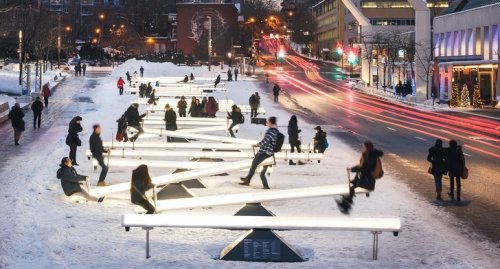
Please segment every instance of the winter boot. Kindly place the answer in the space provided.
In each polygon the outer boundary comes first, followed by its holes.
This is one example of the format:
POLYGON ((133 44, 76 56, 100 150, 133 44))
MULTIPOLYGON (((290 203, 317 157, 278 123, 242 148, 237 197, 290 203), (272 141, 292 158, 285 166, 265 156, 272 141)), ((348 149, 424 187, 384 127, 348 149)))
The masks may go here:
POLYGON ((457 191, 457 196, 456 200, 459 201, 461 201, 460 194, 461 193, 457 191))
POLYGON ((99 181, 97 184, 97 186, 104 187, 104 186, 108 186, 108 184, 104 181, 99 181))
POLYGON ((295 163, 291 160, 289 160, 289 165, 296 165, 296 163, 295 163))
POLYGON ((300 160, 298 162, 299 165, 303 165, 307 164, 307 163, 300 160))
POLYGON ((437 195, 436 199, 440 201, 442 200, 441 194, 442 190, 441 188, 437 188, 436 191, 437 195))

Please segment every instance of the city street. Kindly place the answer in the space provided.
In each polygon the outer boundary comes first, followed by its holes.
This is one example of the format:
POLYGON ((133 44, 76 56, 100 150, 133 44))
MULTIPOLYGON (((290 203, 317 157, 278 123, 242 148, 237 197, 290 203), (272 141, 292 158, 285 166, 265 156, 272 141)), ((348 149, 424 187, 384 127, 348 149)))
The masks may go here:
MULTIPOLYGON (((293 54, 286 56, 278 67, 274 67, 275 57, 270 55, 261 57, 266 64, 265 70, 270 76, 270 83, 277 82, 283 91, 280 101, 281 105, 312 122, 322 125, 357 149, 362 140, 371 140, 386 153, 384 164, 388 173, 396 174, 424 199, 454 214, 458 220, 454 225, 464 226, 487 237, 494 242, 500 242, 500 228, 497 224, 500 220, 500 198, 496 195, 500 190, 499 174, 500 160, 500 120, 484 117, 459 113, 437 112, 429 110, 419 110, 390 101, 367 95, 351 89, 342 78, 339 68, 333 65, 306 59, 293 54), (462 181, 462 202, 450 202, 446 193, 449 188, 449 180, 445 175, 443 189, 445 202, 436 202, 433 177, 426 172, 430 163, 426 162, 427 151, 438 137, 446 142, 451 139, 456 139, 463 146, 466 164, 469 169, 469 179, 462 181)), ((329 148, 335 155, 335 144, 329 148)), ((500 114, 498 110, 492 114, 499 118, 500 114)), ((272 84, 264 86, 270 90, 272 84)))

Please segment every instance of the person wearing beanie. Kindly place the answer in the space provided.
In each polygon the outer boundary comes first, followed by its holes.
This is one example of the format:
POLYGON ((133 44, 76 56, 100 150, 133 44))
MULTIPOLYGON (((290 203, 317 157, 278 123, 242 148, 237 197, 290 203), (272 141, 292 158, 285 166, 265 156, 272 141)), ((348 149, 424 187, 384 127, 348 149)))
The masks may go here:
POLYGON ((98 164, 101 166, 101 171, 97 185, 98 186, 107 186, 106 182, 105 184, 105 179, 108 171, 108 167, 106 165, 104 161, 103 153, 107 153, 108 149, 104 149, 102 140, 100 136, 101 132, 101 127, 98 123, 93 126, 93 132, 91 136, 90 137, 89 142, 90 150, 92 154, 92 157, 97 160, 98 164))

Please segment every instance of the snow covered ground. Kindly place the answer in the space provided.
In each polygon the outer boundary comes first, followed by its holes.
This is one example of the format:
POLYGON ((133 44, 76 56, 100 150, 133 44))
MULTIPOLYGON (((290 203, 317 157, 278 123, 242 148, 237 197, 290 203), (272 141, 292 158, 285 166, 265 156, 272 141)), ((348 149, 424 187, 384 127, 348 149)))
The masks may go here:
MULTIPOLYGON (((22 145, 22 149, 9 154, 9 162, 1 172, 0 209, 0 268, 354 268, 497 268, 500 263, 499 247, 461 228, 456 228, 459 221, 419 197, 392 175, 391 166, 385 164, 386 176, 378 181, 376 191, 368 198, 358 195, 351 217, 400 217, 403 224, 403 230, 397 238, 386 232, 379 237, 379 260, 371 261, 372 237, 368 232, 303 231, 282 231, 276 232, 309 261, 293 264, 271 263, 227 262, 216 259, 223 248, 241 235, 243 231, 196 229, 154 229, 151 233, 152 258, 144 259, 145 232, 139 229, 132 229, 127 233, 120 225, 120 214, 135 212, 127 194, 114 195, 101 204, 92 203, 78 204, 65 197, 55 175, 62 157, 67 156, 69 148, 64 144, 68 123, 73 116, 79 115, 83 117, 82 147, 78 150, 79 173, 92 176, 92 185, 96 184, 100 169, 94 172, 90 162, 84 156, 93 123, 100 123, 103 127, 103 140, 110 140, 116 128, 116 121, 136 95, 119 96, 115 81, 128 70, 132 73, 143 64, 146 76, 155 81, 157 76, 183 76, 192 72, 197 77, 215 77, 220 68, 208 72, 206 67, 178 67, 171 64, 155 64, 132 60, 120 66, 108 77, 98 79, 95 87, 79 90, 74 98, 90 98, 92 102, 76 103, 69 112, 64 113, 51 128, 39 136, 41 143, 22 145)), ((345 167, 355 164, 359 157, 359 149, 350 148, 334 137, 328 136, 330 146, 322 163, 312 163, 301 166, 289 166, 283 161, 278 163, 269 179, 271 188, 280 189, 346 183, 345 167)), ((219 98, 229 98, 240 104, 246 104, 251 93, 259 91, 262 97, 261 102, 268 112, 266 116, 277 116, 279 126, 286 126, 290 115, 270 98, 271 88, 260 88, 257 80, 250 78, 241 81, 227 83, 228 92, 213 94, 219 98)), ((265 203, 266 207, 279 216, 323 216, 342 217, 332 197, 265 203)), ((244 172, 238 172, 225 176, 206 177, 202 179, 207 188, 193 190, 197 195, 222 194, 261 191, 260 179, 255 175, 250 188, 237 185, 244 172)), ((195 215, 232 215, 240 205, 203 209, 181 210, 177 213, 195 215)), ((106 181, 111 184, 130 181, 132 168, 111 168, 106 181)), ((249 116, 237 135, 243 138, 257 139, 265 130, 264 126, 251 125, 249 116)), ((308 144, 313 134, 314 122, 305 122, 299 118, 303 144, 308 144)), ((173 169, 150 169, 151 176, 169 174, 173 169)), ((69 90, 61 86, 58 91, 69 90)), ((286 127, 281 128, 286 135, 286 127)))

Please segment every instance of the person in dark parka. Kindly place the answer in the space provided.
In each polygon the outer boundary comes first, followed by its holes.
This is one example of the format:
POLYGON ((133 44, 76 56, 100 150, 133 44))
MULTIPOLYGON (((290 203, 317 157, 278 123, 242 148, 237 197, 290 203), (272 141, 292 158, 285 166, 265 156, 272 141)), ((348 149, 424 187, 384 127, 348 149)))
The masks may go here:
POLYGON ((220 74, 219 74, 216 79, 214 83, 214 87, 215 89, 220 82, 221 81, 220 74))
POLYGON ((228 130, 230 133, 231 137, 236 137, 232 129, 233 128, 237 125, 242 123, 242 116, 241 109, 235 105, 232 105, 232 111, 230 112, 228 112, 228 119, 231 119, 232 122, 228 129, 228 130))
POLYGON ((143 119, 146 115, 145 113, 141 115, 139 114, 138 109, 139 105, 136 103, 132 103, 129 107, 125 113, 127 117, 127 120, 128 126, 137 130, 137 132, 134 136, 129 139, 128 138, 127 132, 124 132, 124 137, 125 141, 131 140, 130 141, 134 143, 137 139, 144 131, 141 125, 142 117, 143 119))
POLYGON ((76 116, 70 121, 66 141, 66 143, 70 148, 69 158, 72 160, 72 164, 75 166, 79 165, 77 164, 76 157, 77 147, 82 145, 81 144, 81 140, 79 138, 78 133, 83 131, 83 129, 81 125, 81 120, 83 119, 79 116, 76 116))
POLYGON ((274 102, 276 103, 278 102, 278 98, 281 90, 279 86, 277 85, 279 84, 275 84, 272 90, 273 90, 273 92, 274 102))
POLYGON ((327 134, 322 129, 320 126, 317 126, 313 129, 316 131, 315 135, 313 139, 314 147, 314 151, 318 153, 324 153, 326 149, 326 144, 325 142, 327 134))
POLYGON ((88 177, 83 175, 78 174, 74 167, 73 167, 71 159, 68 157, 64 157, 61 161, 60 167, 57 172, 57 178, 61 180, 61 185, 66 196, 79 195, 90 201, 102 202, 104 199, 104 197, 98 198, 91 195, 85 189, 82 185, 85 183, 88 177))
MULTIPOLYGON (((297 121, 297 117, 294 115, 292 115, 289 121, 288 125, 288 129, 289 143, 291 147, 291 153, 293 153, 295 148, 299 154, 301 152, 301 148, 300 147, 301 143, 299 139, 299 134, 301 131, 298 127, 297 121)), ((289 165, 295 165, 297 164, 292 161, 294 160, 289 160, 289 165)))
POLYGON ((37 121, 38 123, 38 128, 40 128, 41 122, 41 114, 44 108, 44 105, 40 99, 40 97, 36 97, 36 100, 32 103, 31 108, 31 109, 33 112, 34 117, 32 118, 34 119, 33 124, 35 130, 37 127, 37 121))
POLYGON ((147 165, 142 164, 135 169, 132 173, 131 186, 130 193, 131 191, 131 202, 136 205, 143 207, 147 212, 146 214, 155 214, 155 207, 150 203, 145 194, 145 192, 154 187, 151 178, 149 174, 147 165))
POLYGON ((456 182, 457 188, 457 195, 456 197, 457 201, 460 201, 461 189, 461 178, 463 174, 465 165, 465 160, 464 155, 462 151, 461 146, 459 146, 455 140, 449 140, 449 147, 446 153, 446 165, 448 173, 450 180, 450 191, 448 194, 453 200, 454 196, 454 186, 456 182))
POLYGON ((187 101, 186 103, 185 96, 181 96, 180 100, 179 100, 177 105, 179 116, 180 117, 186 117, 187 101))
POLYGON ((92 154, 92 157, 97 160, 98 164, 101 166, 101 171, 97 185, 98 186, 107 186, 106 182, 105 184, 105 179, 108 171, 108 167, 106 165, 104 161, 103 153, 107 153, 108 149, 104 149, 102 140, 100 136, 101 132, 101 127, 98 123, 93 126, 93 132, 91 136, 90 137, 89 142, 90 150, 92 154))
POLYGON ((437 139, 434 146, 429 149, 428 152, 427 161, 431 163, 431 171, 435 181, 436 193, 436 200, 442 200, 441 194, 442 192, 442 177, 446 172, 446 153, 442 146, 442 139, 437 139))
POLYGON ((363 144, 363 151, 360 159, 360 163, 354 167, 348 168, 348 172, 357 172, 356 177, 350 182, 349 195, 345 196, 342 196, 342 199, 336 201, 342 213, 347 214, 348 215, 353 203, 353 198, 355 195, 355 189, 359 187, 371 191, 375 190, 376 177, 380 178, 383 172, 380 159, 383 155, 382 151, 374 148, 373 143, 369 141, 365 141, 363 144))
POLYGON ((25 129, 25 123, 23 119, 25 115, 21 108, 20 107, 19 103, 15 103, 8 115, 8 117, 11 121, 11 124, 14 130, 14 136, 15 146, 19 146, 19 141, 22 133, 25 129))
MULTIPOLYGON (((176 118, 177 116, 175 112, 169 104, 166 104, 165 107, 165 113, 164 117, 165 125, 165 129, 168 131, 176 131, 177 129, 176 118)), ((167 136, 167 142, 174 142, 174 138, 173 137, 167 136)))

